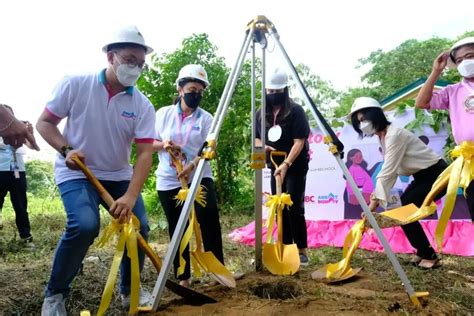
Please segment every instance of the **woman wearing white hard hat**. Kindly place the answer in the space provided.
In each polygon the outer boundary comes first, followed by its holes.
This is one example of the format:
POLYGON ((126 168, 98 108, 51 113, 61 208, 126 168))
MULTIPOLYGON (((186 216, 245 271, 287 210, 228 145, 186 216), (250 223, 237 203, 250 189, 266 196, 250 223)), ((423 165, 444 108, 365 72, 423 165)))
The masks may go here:
MULTIPOLYGON (((283 211, 283 244, 289 244, 296 243, 300 254, 300 263, 306 266, 309 262, 306 252, 307 244, 307 233, 304 204, 306 177, 309 161, 308 152, 309 148, 308 139, 310 131, 308 120, 302 107, 289 98, 288 83, 288 76, 282 68, 275 68, 268 76, 265 84, 266 92, 265 128, 266 140, 265 148, 267 152, 274 150, 287 152, 287 157, 276 170, 271 163, 272 175, 271 182, 272 192, 276 193, 275 175, 280 174, 283 181, 283 192, 290 194, 293 204, 290 208, 283 211)), ((261 118, 260 111, 257 111, 256 144, 261 145, 260 134, 261 118)))
MULTIPOLYGON (((453 136, 457 146, 466 141, 474 142, 474 100, 474 37, 467 37, 455 43, 450 50, 439 55, 434 61, 432 71, 420 92, 416 100, 416 107, 425 109, 436 110, 448 110, 449 112, 453 136), (433 91, 436 82, 442 73, 448 63, 456 66, 460 74, 464 78, 458 83, 449 85, 438 91, 433 91)), ((474 221, 474 182, 471 182, 466 189, 465 193, 470 214, 474 221)))
MULTIPOLYGON (((198 154, 206 138, 212 123, 212 115, 199 106, 205 91, 209 84, 207 73, 201 65, 190 64, 185 66, 180 70, 176 83, 178 94, 174 104, 160 108, 156 113, 156 139, 154 143, 154 149, 158 152, 159 164, 156 173, 156 186, 159 198, 167 218, 170 238, 174 233, 183 205, 177 205, 175 197, 181 188, 180 177, 189 182, 192 180, 199 159, 198 154), (184 169, 179 175, 166 150, 166 146, 181 150, 184 169)), ((220 223, 214 182, 210 165, 206 160, 201 185, 205 187, 206 195, 206 204, 205 208, 195 202, 196 215, 201 228, 205 251, 211 251, 224 264, 220 223)), ((186 264, 184 273, 177 276, 182 286, 189 286, 190 269, 189 251, 187 247, 183 254, 186 264)), ((174 260, 175 275, 179 266, 179 255, 177 254, 174 260)))
MULTIPOLYGON (((390 191, 400 175, 407 176, 413 176, 414 180, 409 185, 400 197, 403 206, 414 202, 419 208, 438 176, 447 166, 446 162, 437 154, 423 143, 417 136, 407 130, 393 126, 387 119, 378 101, 369 97, 360 97, 355 100, 352 106, 350 116, 354 130, 362 137, 370 137, 375 135, 378 137, 384 158, 384 162, 381 170, 377 176, 375 188, 371 198, 369 209, 374 212, 379 205, 386 207, 390 191)), ((416 222, 401 226, 410 244, 417 250, 412 262, 423 268, 431 268, 439 266, 440 262, 434 250, 431 246, 419 222, 416 222)))

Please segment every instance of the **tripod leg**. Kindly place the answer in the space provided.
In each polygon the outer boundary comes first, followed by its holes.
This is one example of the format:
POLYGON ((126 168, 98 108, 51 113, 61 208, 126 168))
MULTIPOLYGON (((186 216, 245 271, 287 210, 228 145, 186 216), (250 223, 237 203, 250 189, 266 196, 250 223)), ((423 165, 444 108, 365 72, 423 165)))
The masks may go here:
MULTIPOLYGON (((189 218, 190 212, 203 176, 204 168, 205 158, 201 157, 197 167, 185 202, 174 233, 172 237, 161 269, 153 291, 153 301, 152 310, 156 311, 158 307, 160 299, 163 293, 168 276, 172 266, 172 263, 177 251, 187 222, 189 218)), ((215 140, 219 132, 225 113, 230 102, 231 97, 236 85, 237 79, 240 74, 246 54, 253 36, 253 32, 249 31, 246 35, 244 42, 239 54, 236 64, 229 77, 225 87, 224 92, 213 120, 207 140, 215 140)))
MULTIPOLYGON (((405 272, 398 261, 389 244, 383 234, 374 217, 370 211, 352 176, 344 163, 338 153, 335 153, 335 157, 342 171, 349 183, 359 202, 362 207, 364 213, 372 227, 376 233, 378 238, 382 244, 385 252, 405 288, 405 289, 413 303, 418 306, 420 305, 418 298, 405 272)), ((305 100, 305 103, 310 106, 311 111, 319 127, 324 135, 330 135, 329 131, 330 127, 319 112, 312 101, 298 75, 294 66, 279 40, 278 35, 274 30, 270 28, 269 32, 290 68, 292 76, 295 78, 305 100)))

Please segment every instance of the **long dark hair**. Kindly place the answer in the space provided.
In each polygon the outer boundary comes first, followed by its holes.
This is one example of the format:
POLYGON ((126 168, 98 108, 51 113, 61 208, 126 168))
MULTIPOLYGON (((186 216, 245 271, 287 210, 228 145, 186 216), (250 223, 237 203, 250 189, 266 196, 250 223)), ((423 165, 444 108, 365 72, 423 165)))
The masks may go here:
MULTIPOLYGON (((351 149, 347 154, 346 165, 348 169, 352 166, 353 163, 351 159, 353 157, 358 153, 362 153, 360 149, 354 148, 355 149, 351 149)), ((360 164, 359 166, 363 168, 367 173, 369 173, 367 169, 368 164, 367 163, 364 159, 360 164)))
MULTIPOLYGON (((281 125, 285 125, 285 120, 291 111, 293 107, 297 105, 289 96, 289 91, 287 86, 284 89, 285 96, 285 100, 282 107, 277 116, 276 120, 276 124, 281 125)), ((266 102, 265 117, 266 127, 270 127, 273 126, 273 107, 266 102)), ((260 119, 261 113, 258 109, 256 116, 258 122, 260 122, 261 117, 260 119)))
POLYGON ((356 115, 361 112, 364 117, 364 119, 370 121, 377 132, 384 130, 387 126, 391 124, 391 122, 387 120, 386 116, 381 108, 373 107, 365 108, 355 112, 351 116, 351 120, 354 130, 358 133, 360 138, 363 138, 363 133, 360 128, 360 123, 356 115))

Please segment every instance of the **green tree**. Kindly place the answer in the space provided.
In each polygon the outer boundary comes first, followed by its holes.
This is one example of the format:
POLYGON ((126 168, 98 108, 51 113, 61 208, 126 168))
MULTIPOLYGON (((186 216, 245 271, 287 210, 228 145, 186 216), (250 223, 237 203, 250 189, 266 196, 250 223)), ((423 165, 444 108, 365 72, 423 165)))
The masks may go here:
POLYGON ((366 58, 361 58, 359 67, 364 66, 371 66, 369 70, 361 78, 363 82, 376 89, 380 100, 394 93, 401 88, 422 77, 426 77, 431 71, 433 60, 443 51, 449 48, 452 42, 449 39, 435 37, 430 39, 422 41, 411 39, 404 42, 395 48, 387 52, 380 50, 374 51, 366 58))
POLYGON ((32 160, 25 163, 26 176, 28 185, 28 192, 38 197, 46 197, 50 195, 56 188, 54 178, 53 163, 47 161, 39 160, 32 160))

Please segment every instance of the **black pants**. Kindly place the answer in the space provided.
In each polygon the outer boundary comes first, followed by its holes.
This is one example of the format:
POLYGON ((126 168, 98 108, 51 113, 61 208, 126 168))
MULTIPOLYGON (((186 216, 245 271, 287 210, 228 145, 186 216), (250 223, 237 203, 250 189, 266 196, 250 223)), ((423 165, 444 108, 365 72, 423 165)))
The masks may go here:
MULTIPOLYGON (((217 205, 216 193, 214 183, 211 178, 202 178, 201 185, 205 186, 206 196, 206 207, 204 208, 196 202, 194 203, 196 216, 201 229, 204 247, 205 251, 211 251, 220 262, 224 263, 222 241, 221 228, 219 218, 219 211, 217 205)), ((177 225, 183 205, 177 206, 174 198, 181 188, 176 189, 165 191, 158 191, 158 195, 168 221, 169 234, 171 239, 177 225)), ((186 261, 185 271, 182 275, 178 276, 176 274, 179 266, 179 253, 177 253, 173 261, 175 274, 179 280, 185 280, 190 278, 190 264, 189 245, 184 252, 183 256, 186 261)))
POLYGON ((470 215, 471 217, 471 219, 474 223, 474 181, 472 181, 469 185, 466 190, 466 198, 470 215))
POLYGON ((22 238, 27 238, 31 237, 30 230, 30 224, 27 209, 27 197, 26 193, 27 189, 26 175, 25 172, 20 172, 20 178, 16 179, 13 171, 0 171, 0 210, 3 208, 4 200, 7 193, 10 192, 10 199, 16 215, 16 225, 21 239, 22 238))
MULTIPOLYGON (((303 249, 307 248, 307 230, 305 216, 304 201, 305 195, 306 175, 308 171, 307 165, 303 166, 293 166, 289 168, 285 177, 282 188, 282 192, 288 193, 291 197, 293 204, 289 209, 285 208, 283 211, 282 225, 283 223, 283 244, 289 244, 296 243, 299 249, 303 249)), ((275 170, 272 168, 271 186, 272 194, 276 194, 276 182, 273 174, 275 170)))
MULTIPOLYGON (((440 160, 437 164, 413 174, 414 180, 409 185, 401 196, 401 201, 402 205, 407 205, 411 203, 415 204, 415 205, 420 208, 425 198, 430 191, 433 184, 437 178, 444 170, 447 166, 444 160, 440 160)), ((419 222, 416 222, 401 226, 410 243, 417 251, 418 256, 424 259, 435 259, 437 256, 419 222)), ((443 192, 435 198, 436 200, 442 197, 446 192, 443 192)))

